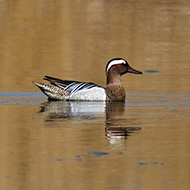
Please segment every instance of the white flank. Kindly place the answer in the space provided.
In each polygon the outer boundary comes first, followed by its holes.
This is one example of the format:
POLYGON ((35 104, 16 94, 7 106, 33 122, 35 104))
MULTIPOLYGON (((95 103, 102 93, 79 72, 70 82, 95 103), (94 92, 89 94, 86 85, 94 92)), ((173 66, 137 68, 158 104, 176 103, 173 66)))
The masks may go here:
POLYGON ((108 71, 113 65, 122 64, 126 64, 126 61, 121 59, 122 60, 114 60, 110 62, 107 68, 106 73, 108 73, 108 71))
POLYGON ((92 101, 105 101, 106 99, 106 93, 104 88, 100 87, 93 87, 93 88, 81 90, 77 91, 76 93, 71 95, 70 98, 70 100, 77 100, 92 101))

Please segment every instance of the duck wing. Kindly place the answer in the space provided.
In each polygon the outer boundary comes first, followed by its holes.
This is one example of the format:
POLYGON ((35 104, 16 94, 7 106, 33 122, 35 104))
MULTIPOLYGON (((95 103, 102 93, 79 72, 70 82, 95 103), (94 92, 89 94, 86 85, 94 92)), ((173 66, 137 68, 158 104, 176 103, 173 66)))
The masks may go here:
POLYGON ((44 79, 45 80, 49 81, 51 84, 56 86, 62 89, 63 91, 67 92, 69 96, 71 96, 75 94, 77 92, 81 90, 85 90, 90 89, 94 87, 99 87, 103 88, 101 86, 94 84, 96 83, 88 82, 82 82, 70 80, 64 80, 56 78, 49 76, 45 76, 44 79))

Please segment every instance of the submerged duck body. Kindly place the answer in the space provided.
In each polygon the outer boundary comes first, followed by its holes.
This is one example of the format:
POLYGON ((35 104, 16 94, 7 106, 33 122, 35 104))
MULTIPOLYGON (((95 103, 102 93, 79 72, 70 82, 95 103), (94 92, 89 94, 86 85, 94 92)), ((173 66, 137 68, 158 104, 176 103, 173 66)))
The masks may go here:
POLYGON ((49 81, 51 83, 40 83, 34 82, 40 89, 48 98, 50 100, 68 100, 91 101, 124 101, 125 99, 125 91, 122 85, 121 84, 120 79, 121 75, 125 74, 126 73, 142 74, 143 73, 130 67, 126 60, 120 58, 116 58, 111 60, 107 63, 106 69, 107 83, 107 84, 106 88, 100 86, 91 82, 83 82, 67 80, 63 80, 56 78, 48 76, 45 76, 44 79, 45 80, 49 81))

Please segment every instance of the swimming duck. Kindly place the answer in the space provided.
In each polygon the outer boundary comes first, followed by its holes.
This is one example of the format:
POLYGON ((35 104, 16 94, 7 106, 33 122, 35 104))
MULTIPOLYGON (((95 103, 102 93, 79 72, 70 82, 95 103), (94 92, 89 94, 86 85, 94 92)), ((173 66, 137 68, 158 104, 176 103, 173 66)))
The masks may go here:
POLYGON ((38 86, 43 93, 48 97, 48 100, 69 100, 92 101, 124 101, 125 99, 125 92, 124 88, 121 84, 120 78, 122 74, 128 73, 141 74, 143 73, 130 67, 127 61, 121 58, 114 58, 107 63, 106 69, 107 83, 106 88, 100 86, 91 82, 83 82, 68 80, 63 80, 56 78, 48 76, 44 76, 44 80, 46 80, 51 83, 40 83, 34 82, 36 86, 38 86))

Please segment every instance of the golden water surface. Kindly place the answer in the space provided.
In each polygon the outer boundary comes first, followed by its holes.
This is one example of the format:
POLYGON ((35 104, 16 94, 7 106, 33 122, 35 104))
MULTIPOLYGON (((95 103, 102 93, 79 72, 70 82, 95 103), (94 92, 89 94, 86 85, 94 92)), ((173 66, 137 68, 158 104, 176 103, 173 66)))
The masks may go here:
POLYGON ((66 189, 89 190, 93 189, 170 190, 190 190, 190 185, 190 52, 190 2, 186 0, 162 0, 158 1, 148 0, 122 0, 118 1, 90 0, 56 0, 36 1, 16 0, 12 1, 0 0, 0 7, 0 166, 0 190, 44 190, 48 189, 59 190, 66 189), (143 71, 144 75, 135 75, 129 74, 122 76, 122 83, 128 93, 126 103, 82 102, 48 102, 31 81, 42 81, 44 74, 70 80, 90 81, 105 86, 105 66, 107 61, 115 57, 121 57, 126 59, 133 68, 143 71))

